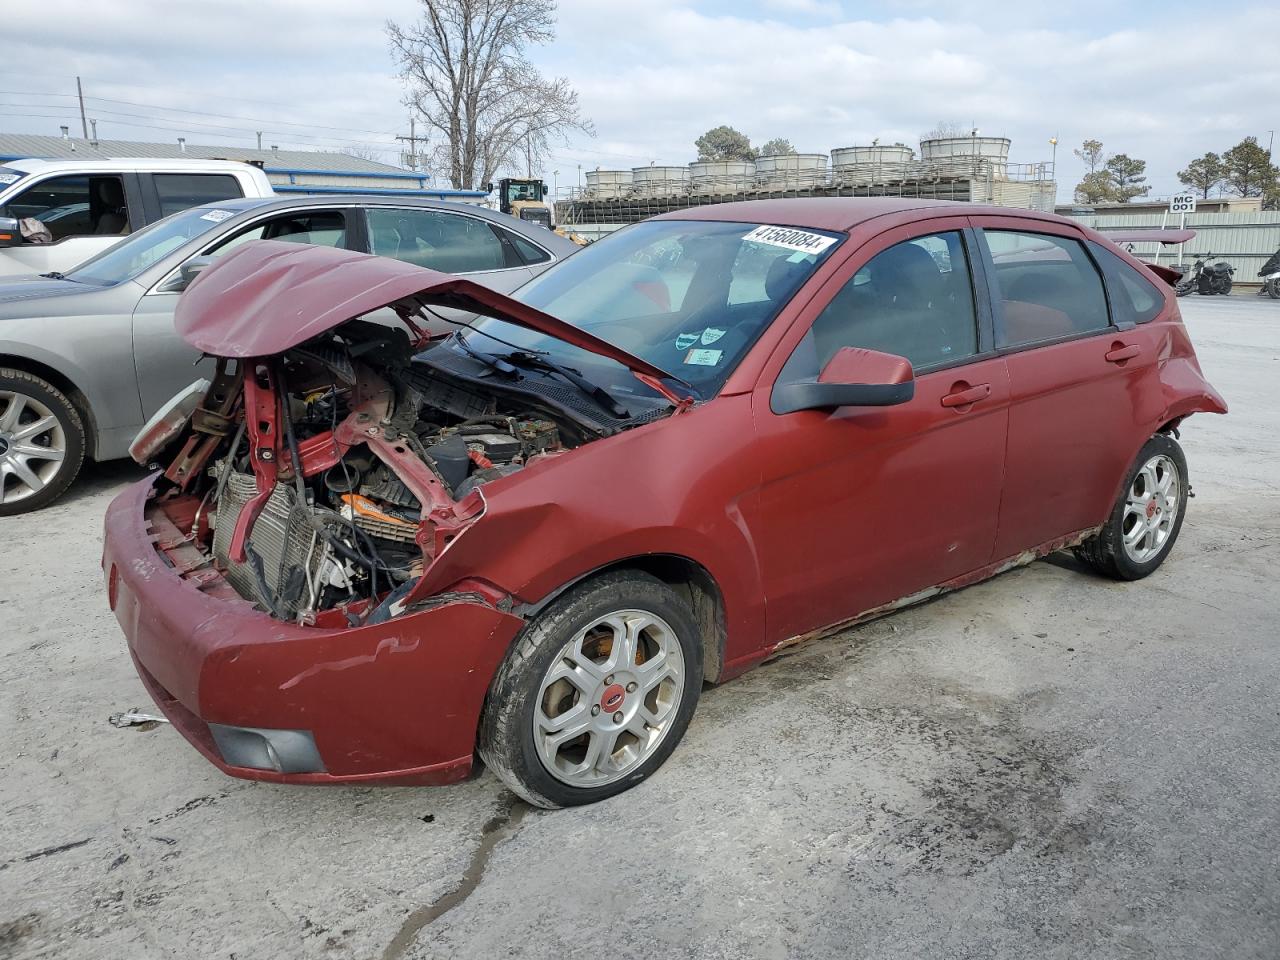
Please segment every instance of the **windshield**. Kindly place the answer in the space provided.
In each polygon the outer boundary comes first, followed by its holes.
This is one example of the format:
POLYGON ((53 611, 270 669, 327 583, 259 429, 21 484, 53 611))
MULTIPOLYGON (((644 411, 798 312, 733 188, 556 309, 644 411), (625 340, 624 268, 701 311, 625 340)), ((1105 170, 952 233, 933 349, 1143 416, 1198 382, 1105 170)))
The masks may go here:
POLYGON ((131 279, 162 258, 194 238, 200 236, 241 211, 216 207, 198 207, 179 212, 135 233, 67 274, 68 278, 76 281, 104 285, 112 285, 131 279))
MULTIPOLYGON (((691 385, 699 398, 712 397, 760 334, 838 243, 841 235, 817 231, 727 222, 656 220, 633 225, 591 245, 525 284, 512 297, 626 350, 691 385)), ((511 348, 544 352, 549 359, 580 371, 614 395, 657 396, 619 364, 546 335, 495 319, 480 318, 473 326, 507 343, 466 332, 466 344, 498 356, 511 348)))
POLYGON ((0 192, 6 190, 21 179, 26 175, 23 171, 13 168, 4 166, 0 166, 0 192))

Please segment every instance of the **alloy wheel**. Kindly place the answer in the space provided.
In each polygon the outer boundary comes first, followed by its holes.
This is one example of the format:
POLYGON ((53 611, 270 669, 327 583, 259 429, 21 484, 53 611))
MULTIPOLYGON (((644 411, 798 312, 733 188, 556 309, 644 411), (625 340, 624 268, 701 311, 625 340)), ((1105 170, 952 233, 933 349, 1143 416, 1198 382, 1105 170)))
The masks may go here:
POLYGON ((576 634, 559 652, 543 679, 536 704, 533 733, 538 757, 551 776, 573 787, 590 788, 612 783, 635 770, 658 748, 676 721, 686 677, 683 650, 671 626, 659 616, 645 610, 623 609, 600 617, 576 634))
POLYGON ((0 391, 0 505, 16 502, 37 494, 52 482, 62 468, 67 453, 67 439, 63 426, 50 408, 34 397, 13 391, 0 391))
POLYGON ((1147 563, 1156 557, 1164 548, 1174 528, 1181 502, 1181 486, 1177 467, 1170 457, 1161 454, 1151 458, 1138 470, 1128 491, 1121 521, 1122 544, 1126 554, 1134 563, 1147 563))

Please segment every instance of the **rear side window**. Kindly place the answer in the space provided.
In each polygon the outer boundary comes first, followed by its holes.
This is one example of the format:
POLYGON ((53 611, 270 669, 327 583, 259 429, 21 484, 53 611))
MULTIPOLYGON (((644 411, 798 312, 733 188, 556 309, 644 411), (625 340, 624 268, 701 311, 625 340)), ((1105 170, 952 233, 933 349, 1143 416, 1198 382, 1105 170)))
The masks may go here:
POLYGON ((367 212, 371 252, 376 255, 389 257, 447 273, 463 273, 502 269, 507 266, 505 250, 496 233, 485 220, 431 209, 370 208, 367 212))
POLYGON ((987 230, 982 232, 992 260, 999 301, 996 326, 997 347, 1016 347, 1107 329, 1111 323, 1101 277, 1080 241, 1047 234, 987 230))
POLYGON ((222 200, 243 197, 243 192, 238 181, 234 176, 222 174, 154 174, 154 183, 159 197, 162 216, 167 216, 181 210, 222 200))
POLYGON ((1111 298, 1111 306, 1117 323, 1129 322, 1137 324, 1150 321, 1159 314, 1164 304, 1164 297, 1155 284, 1114 253, 1097 244, 1090 244, 1090 248, 1103 271, 1111 298))
POLYGON ((961 361, 978 353, 977 323, 969 266, 961 233, 947 232, 918 237, 885 249, 863 266, 827 304, 786 364, 779 380, 785 383, 814 378, 842 347, 860 347, 904 357, 920 370, 961 361))

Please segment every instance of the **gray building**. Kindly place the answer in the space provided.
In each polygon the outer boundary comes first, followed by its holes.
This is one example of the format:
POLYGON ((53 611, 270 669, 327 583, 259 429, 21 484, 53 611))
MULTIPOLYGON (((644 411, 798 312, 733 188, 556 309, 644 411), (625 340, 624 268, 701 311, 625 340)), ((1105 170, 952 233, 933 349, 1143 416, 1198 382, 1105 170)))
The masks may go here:
POLYGON ((487 196, 484 192, 433 187, 429 173, 405 169, 339 152, 262 149, 182 143, 155 143, 119 140, 87 140, 78 138, 20 134, 0 134, 0 162, 24 158, 53 159, 191 158, 239 160, 262 167, 276 192, 316 194, 357 192, 365 194, 410 195, 479 203, 487 196))

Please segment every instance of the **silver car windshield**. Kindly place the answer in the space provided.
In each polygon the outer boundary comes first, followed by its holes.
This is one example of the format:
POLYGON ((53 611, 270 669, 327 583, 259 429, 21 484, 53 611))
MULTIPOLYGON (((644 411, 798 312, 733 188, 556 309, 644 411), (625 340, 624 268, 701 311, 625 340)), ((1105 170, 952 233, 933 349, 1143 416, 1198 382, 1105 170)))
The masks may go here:
POLYGON ((139 231, 68 273, 67 278, 75 281, 103 286, 113 285, 131 279, 162 258, 195 238, 204 234, 241 211, 212 206, 192 208, 175 214, 139 231))
MULTIPOLYGON (((841 233, 738 222, 652 220, 633 225, 578 252, 516 290, 514 298, 613 343, 684 381, 701 397, 713 396, 756 339, 842 239, 841 233)), ((507 347, 537 353, 586 373, 612 394, 654 394, 617 364, 553 338, 494 319, 480 319, 473 326, 486 337, 465 333, 466 345, 501 355, 507 347)))

